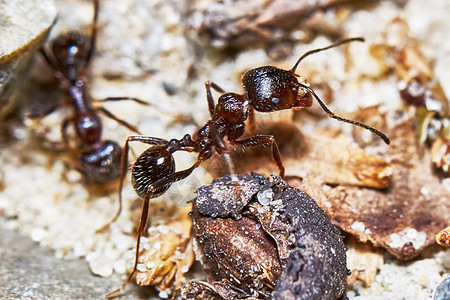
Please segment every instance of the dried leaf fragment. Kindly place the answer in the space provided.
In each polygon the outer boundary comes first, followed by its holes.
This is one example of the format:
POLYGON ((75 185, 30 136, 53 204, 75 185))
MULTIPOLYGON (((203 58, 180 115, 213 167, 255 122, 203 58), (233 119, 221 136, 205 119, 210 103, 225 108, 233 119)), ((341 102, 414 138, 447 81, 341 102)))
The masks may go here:
POLYGON ((391 162, 390 166, 393 171, 391 187, 385 191, 380 191, 348 186, 338 186, 324 189, 320 182, 314 181, 314 178, 305 177, 298 186, 314 197, 320 206, 325 209, 335 225, 356 236, 362 241, 370 241, 376 246, 382 246, 399 259, 410 259, 416 256, 428 245, 434 242, 435 233, 447 225, 450 218, 450 204, 448 200, 448 184, 434 172, 430 155, 417 143, 414 131, 413 119, 408 114, 401 112, 388 113, 386 123, 391 125, 386 132, 391 139, 391 144, 383 155, 385 160, 391 162))
POLYGON ((365 286, 370 286, 374 280, 377 273, 383 264, 384 260, 383 253, 381 249, 376 249, 369 243, 362 243, 357 241, 355 237, 350 236, 346 240, 346 245, 350 248, 347 252, 347 267, 351 270, 351 274, 347 280, 348 285, 350 286, 357 281, 362 282, 365 286))
POLYGON ((160 290, 165 290, 173 286, 177 288, 181 286, 184 275, 189 269, 193 262, 194 256, 191 240, 191 222, 188 214, 190 207, 178 211, 177 218, 164 225, 150 228, 148 238, 147 246, 144 246, 144 250, 139 254, 138 266, 136 274, 136 282, 140 285, 151 285, 155 286, 160 290))
POLYGON ((431 61, 420 51, 418 40, 411 36, 407 23, 399 17, 392 20, 392 26, 385 34, 385 40, 383 44, 371 46, 373 53, 377 55, 379 62, 384 65, 388 70, 392 69, 400 82, 399 87, 400 96, 407 105, 414 110, 415 114, 416 132, 420 143, 424 144, 431 145, 431 149, 432 161, 438 169, 441 169, 446 176, 450 176, 450 103, 440 83, 433 72, 433 67, 431 61), (391 56, 394 64, 390 65, 386 56, 391 56), (383 53, 382 57, 379 53, 383 53))
POLYGON ((331 36, 335 38, 342 35, 342 30, 338 26, 330 24, 323 18, 314 17, 316 14, 348 1, 338 0, 315 1, 263 0, 243 1, 239 0, 238 1, 224 2, 213 1, 204 8, 199 5, 192 8, 192 12, 198 12, 199 15, 191 18, 195 20, 201 19, 201 25, 196 25, 194 21, 192 26, 197 27, 199 36, 209 41, 213 46, 224 48, 228 47, 233 48, 242 48, 258 44, 265 44, 274 42, 289 38, 289 31, 298 28, 304 30, 309 28, 313 31, 318 31, 331 36))
POLYGON ((450 247, 450 227, 447 227, 438 233, 435 237, 436 242, 441 246, 450 247))

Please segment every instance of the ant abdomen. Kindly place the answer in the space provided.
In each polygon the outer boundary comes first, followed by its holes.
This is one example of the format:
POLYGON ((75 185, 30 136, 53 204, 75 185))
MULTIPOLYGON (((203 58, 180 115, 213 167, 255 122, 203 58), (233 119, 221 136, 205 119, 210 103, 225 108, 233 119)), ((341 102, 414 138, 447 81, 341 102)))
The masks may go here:
MULTIPOLYGON (((131 176, 133 188, 140 197, 145 198, 147 194, 149 186, 153 184, 157 181, 170 175, 175 172, 175 162, 171 152, 167 150, 165 145, 157 145, 149 148, 139 156, 132 167, 131 176)), ((152 193, 151 198, 157 197, 165 192, 170 186, 170 184, 155 188, 157 189, 152 193)))
POLYGON ((253 108, 260 112, 271 112, 298 107, 304 107, 311 106, 312 102, 311 96, 299 86, 299 83, 296 75, 290 70, 285 70, 270 66, 265 66, 249 70, 243 77, 243 85, 249 100, 253 108))
POLYGON ((78 158, 80 171, 84 175, 88 182, 99 184, 105 184, 119 177, 121 170, 121 164, 122 148, 115 141, 106 140, 101 143, 97 150, 93 152, 89 151, 81 153, 78 158))

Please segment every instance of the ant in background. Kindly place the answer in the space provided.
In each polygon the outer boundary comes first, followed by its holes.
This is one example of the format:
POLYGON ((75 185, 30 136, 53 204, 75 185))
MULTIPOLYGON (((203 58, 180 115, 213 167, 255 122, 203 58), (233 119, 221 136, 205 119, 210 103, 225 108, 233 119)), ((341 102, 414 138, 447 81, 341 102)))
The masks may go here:
POLYGON ((284 177, 284 168, 278 146, 273 136, 269 135, 257 135, 252 137, 241 139, 245 131, 245 122, 248 118, 252 110, 263 112, 271 112, 286 109, 312 106, 312 96, 317 100, 324 111, 332 118, 359 126, 371 131, 381 137, 385 143, 390 144, 388 137, 376 129, 365 124, 351 120, 335 115, 309 86, 298 81, 295 71, 300 62, 306 57, 312 54, 353 41, 364 41, 363 38, 349 38, 326 47, 309 51, 300 57, 292 69, 285 70, 270 66, 261 67, 249 70, 243 77, 244 94, 226 92, 216 84, 209 81, 205 83, 210 118, 204 126, 199 129, 193 138, 188 133, 180 140, 175 139, 168 140, 147 136, 128 136, 123 149, 122 170, 119 189, 119 212, 107 226, 116 220, 120 213, 122 197, 121 193, 128 166, 128 159, 129 143, 135 141, 152 145, 139 156, 134 163, 131 170, 131 177, 132 185, 138 195, 144 199, 141 217, 137 233, 136 250, 134 267, 127 279, 119 289, 109 293, 107 297, 113 297, 130 282, 137 269, 139 253, 140 239, 144 232, 147 224, 150 199, 160 196, 167 191, 171 184, 187 177, 203 162, 210 158, 214 152, 224 156, 228 169, 229 174, 235 174, 233 163, 225 142, 225 136, 230 144, 245 147, 270 145, 272 149, 272 157, 278 168, 280 177, 284 177), (172 154, 177 151, 198 152, 197 161, 189 168, 179 171, 175 171, 175 162, 172 154), (216 105, 212 96, 211 87, 221 94, 216 105))
MULTIPOLYGON (((54 72, 54 76, 58 79, 61 88, 66 95, 66 101, 56 103, 37 116, 41 118, 50 114, 62 106, 72 106, 73 115, 64 119, 61 126, 61 133, 64 145, 68 148, 73 150, 77 155, 77 168, 84 176, 88 183, 105 184, 119 178, 121 167, 122 147, 112 140, 102 140, 102 122, 98 113, 102 113, 134 132, 139 133, 137 128, 118 118, 109 111, 103 107, 96 108, 92 106, 93 99, 89 94, 87 87, 88 68, 93 56, 96 43, 99 0, 93 0, 94 11, 90 37, 77 31, 73 31, 60 35, 51 43, 50 47, 51 56, 43 46, 41 51, 45 59, 54 72), (69 125, 73 125, 76 136, 77 150, 69 144, 69 137, 67 132, 69 125)), ((144 101, 130 97, 109 97, 99 101, 109 101, 132 100, 140 104, 149 105, 144 101)))

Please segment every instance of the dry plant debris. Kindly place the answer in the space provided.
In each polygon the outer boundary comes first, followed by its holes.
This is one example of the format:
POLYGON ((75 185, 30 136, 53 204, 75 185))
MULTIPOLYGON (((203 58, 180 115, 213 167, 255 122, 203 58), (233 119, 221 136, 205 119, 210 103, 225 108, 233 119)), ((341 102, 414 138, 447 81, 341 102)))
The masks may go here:
POLYGON ((191 8, 193 15, 200 14, 196 17, 191 16, 192 20, 201 19, 201 23, 197 24, 193 21, 191 25, 198 31, 198 35, 216 47, 225 48, 245 48, 257 44, 268 44, 283 40, 291 40, 290 32, 295 29, 300 29, 307 32, 320 32, 333 38, 337 38, 343 35, 342 29, 335 24, 329 23, 320 13, 349 1, 342 0, 306 1, 271 0, 241 1, 221 2, 214 1, 208 5, 200 3, 191 8))
POLYGON ((400 83, 400 94, 403 100, 415 114, 415 128, 419 143, 429 145, 432 163, 448 177, 450 176, 450 104, 440 83, 433 74, 431 61, 420 51, 418 41, 410 35, 408 24, 403 20, 399 18, 392 19, 392 30, 386 33, 384 38, 383 43, 373 45, 371 51, 377 59, 379 64, 388 72, 393 71, 400 83), (389 57, 392 59, 385 59, 389 57))
POLYGON ((143 249, 140 253, 136 275, 136 282, 140 285, 146 286, 150 285, 154 286, 159 290, 168 294, 167 289, 180 288, 184 282, 184 274, 187 273, 194 260, 194 253, 192 248, 191 233, 192 225, 191 220, 188 214, 191 208, 187 207, 182 209, 175 207, 166 207, 163 216, 159 216, 166 221, 162 224, 149 228, 148 232, 148 236, 144 238, 143 249))
POLYGON ((436 235, 435 239, 438 244, 442 246, 450 247, 450 227, 447 227, 441 231, 436 235))
POLYGON ((238 175, 236 182, 228 175, 198 189, 198 197, 194 200, 192 216, 196 255, 200 260, 207 274, 209 283, 191 282, 183 288, 182 295, 185 299, 191 298, 200 299, 336 299, 344 294, 347 278, 346 251, 340 231, 333 226, 323 210, 318 207, 314 200, 299 190, 291 187, 284 181, 276 177, 271 181, 254 173, 250 175, 238 175), (242 202, 239 213, 233 204, 240 198, 242 202), (201 208, 196 203, 202 203, 201 208), (212 207, 206 208, 209 203, 212 207))
MULTIPOLYGON (((434 172, 429 152, 417 143, 413 123, 413 118, 406 113, 399 111, 387 114, 384 123, 389 125, 385 130, 392 142, 389 147, 375 145, 382 156, 378 159, 360 149, 356 149, 339 139, 322 139, 301 134, 294 126, 267 122, 263 125, 266 133, 274 135, 280 147, 283 160, 286 165, 286 175, 292 185, 298 187, 314 198, 317 202, 328 214, 335 225, 356 236, 362 241, 370 241, 376 246, 383 246, 392 254, 401 259, 410 259, 418 255, 422 249, 433 243, 435 234, 449 223, 450 209, 448 201, 449 183, 434 172), (354 155, 355 163, 349 163, 349 153, 360 153, 359 157, 354 155)), ((273 164, 267 151, 263 149, 258 155, 249 152, 238 160, 236 166, 239 172, 254 171, 267 175, 273 172, 273 164)), ((211 171, 218 173, 220 162, 216 161, 211 166, 211 171)))
MULTIPOLYGON (((187 51, 189 43, 178 37, 184 22, 184 18, 177 19, 178 11, 173 7, 179 7, 184 1, 156 1, 149 2, 113 1, 104 3, 102 35, 99 45, 101 54, 97 57, 94 78, 96 84, 92 86, 95 95, 108 95, 111 89, 120 95, 127 91, 145 99, 149 95, 163 106, 185 113, 201 123, 207 113, 204 98, 197 95, 205 78, 213 80, 232 90, 238 90, 229 85, 229 75, 234 79, 248 66, 253 66, 270 61, 263 49, 242 54, 223 60, 218 66, 216 61, 193 59, 187 51), (195 70, 199 76, 188 84, 184 83, 187 67, 194 63, 199 67, 195 70), (173 88, 175 97, 168 97, 160 85, 167 82, 178 82, 173 88)), ((91 231, 104 223, 114 211, 116 194, 91 195, 74 178, 68 181, 60 177, 68 171, 62 164, 29 147, 28 142, 12 148, 6 143, 2 153, 2 163, 5 174, 0 203, 2 213, 8 217, 6 225, 32 237, 43 246, 52 247, 58 257, 79 257, 93 252, 100 253, 103 244, 114 253, 114 259, 122 255, 123 249, 133 246, 131 224, 127 215, 118 223, 111 237, 94 236, 91 231)), ((427 51, 433 70, 439 65, 446 67, 446 60, 437 54, 448 51, 448 44, 440 41, 446 23, 442 17, 449 6, 443 1, 437 1, 430 4, 415 0, 410 0, 404 9, 395 9, 390 1, 376 2, 371 9, 352 13, 343 25, 349 36, 364 35, 370 42, 380 31, 392 29, 385 19, 393 15, 402 15, 411 25, 412 30, 427 51)), ((379 273, 387 280, 375 282, 369 292, 373 294, 382 293, 385 299, 402 299, 395 296, 405 297, 405 289, 397 287, 420 286, 411 274, 425 276, 431 278, 430 265, 439 263, 439 256, 432 260, 419 260, 407 265, 417 264, 416 268, 400 267, 394 272, 393 262, 387 262, 379 273), (398 289, 394 296, 386 292, 398 289), (403 285, 396 285, 401 281, 403 285)), ((140 130, 163 137, 177 135, 181 126, 177 121, 174 129, 166 125, 168 118, 154 118, 152 110, 136 114, 135 108, 120 107, 120 114, 139 122, 140 130)), ((377 100, 389 99, 395 101, 392 93, 384 93, 385 89, 378 89, 376 82, 369 78, 370 86, 357 85, 357 89, 377 100), (373 85, 377 92, 369 88, 373 85)), ((336 183, 330 185, 319 179, 315 182, 306 176, 309 171, 305 169, 301 174, 304 181, 324 189, 339 189, 342 193, 346 193, 346 186, 336 183)), ((125 139, 127 132, 122 133, 111 124, 106 132, 114 132, 110 137, 118 141, 125 139)), ((334 68, 330 68, 323 64, 316 64, 320 67, 315 74, 335 74, 334 68)), ((71 16, 78 12, 74 9, 67 9, 66 3, 74 1, 63 1, 60 19, 64 19, 65 10, 71 16)), ((428 295, 434 279, 426 285, 420 284, 421 293, 428 295)), ((355 90, 353 81, 341 82, 343 94, 350 85, 355 90)), ((307 46, 297 42, 303 38, 294 37, 302 32, 295 31, 292 36, 297 47, 307 46)), ((448 272, 448 262, 446 267, 431 269, 436 275, 442 268, 448 272)), ((366 189, 362 188, 358 199, 362 201, 366 189)), ((442 180, 440 188, 446 189, 448 181, 442 180)), ((382 78, 391 85, 394 77, 382 78)), ((365 65, 356 72, 368 72, 365 65)), ((18 137, 25 132, 15 128, 18 137)), ((321 36, 313 42, 324 43, 321 36)), ((89 1, 79 1, 89 8, 89 1)), ((333 147, 336 143, 331 141, 325 145, 333 147)), ((334 54, 326 59, 335 62, 334 54)), ((353 227, 361 229, 361 223, 356 223, 353 227)), ((110 263, 103 263, 112 269, 112 259, 110 263)), ((135 198, 134 190, 128 198, 135 198)), ((365 101, 361 98, 361 105, 366 105, 365 101)), ((138 218, 132 218, 133 225, 138 218)), ((326 207, 333 204, 324 202, 326 207)), ((114 272, 124 273, 118 269, 114 272)), ((110 257, 102 253, 102 257, 110 257)), ((202 178, 201 182, 209 181, 202 178)), ((364 61, 367 55, 362 55, 364 61)))
POLYGON ((347 265, 351 272, 351 273, 347 280, 347 284, 351 286, 358 281, 367 286, 370 286, 374 280, 376 275, 384 262, 383 251, 380 249, 374 248, 371 243, 362 243, 352 236, 346 238, 345 244, 349 249, 347 252, 347 265))

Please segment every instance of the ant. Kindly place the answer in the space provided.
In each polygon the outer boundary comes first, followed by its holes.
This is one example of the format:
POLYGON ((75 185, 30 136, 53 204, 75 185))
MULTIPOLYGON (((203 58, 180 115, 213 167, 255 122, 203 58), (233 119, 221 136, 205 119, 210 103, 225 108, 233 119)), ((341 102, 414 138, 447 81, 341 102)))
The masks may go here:
POLYGON ((123 149, 122 170, 119 187, 119 211, 110 224, 120 215, 122 197, 121 192, 128 165, 128 159, 129 143, 135 141, 152 145, 139 156, 134 163, 131 170, 131 177, 132 185, 138 195, 144 199, 141 217, 137 233, 136 250, 134 267, 127 279, 119 289, 109 293, 107 297, 113 297, 128 284, 136 271, 138 263, 140 239, 143 234, 147 224, 150 199, 157 197, 165 193, 172 183, 183 179, 190 175, 201 163, 207 160, 216 152, 225 158, 229 174, 234 175, 234 166, 225 142, 225 136, 230 144, 244 147, 270 145, 272 150, 272 157, 279 170, 279 176, 283 179, 285 171, 278 146, 273 136, 269 135, 257 135, 252 137, 241 139, 245 131, 245 123, 252 110, 263 112, 271 112, 286 109, 312 106, 312 96, 317 100, 324 111, 332 118, 359 126, 371 131, 382 138, 386 145, 390 143, 389 138, 381 132, 374 128, 359 122, 343 118, 334 114, 310 87, 298 81, 295 71, 300 62, 309 55, 347 43, 355 41, 365 41, 362 37, 346 39, 326 47, 308 51, 300 57, 292 69, 288 70, 279 69, 273 66, 265 66, 249 70, 243 77, 244 94, 226 92, 216 84, 209 81, 205 82, 208 106, 211 118, 197 132, 193 138, 188 133, 180 140, 174 139, 168 140, 147 136, 128 136, 123 149), (198 152, 197 161, 189 168, 179 171, 175 171, 175 162, 172 154, 177 151, 198 152), (212 96, 211 87, 221 94, 216 105, 212 96))
MULTIPOLYGON (((57 37, 50 45, 52 56, 42 47, 41 52, 48 64, 54 71, 54 76, 58 79, 61 89, 65 92, 67 100, 53 104, 37 117, 44 117, 50 114, 62 106, 70 105, 73 110, 73 115, 64 119, 61 126, 61 133, 64 145, 70 149, 68 131, 69 125, 73 124, 77 139, 78 147, 75 151, 77 155, 77 168, 84 176, 87 182, 97 184, 106 184, 118 178, 120 174, 122 147, 112 140, 102 140, 102 123, 98 113, 102 113, 132 131, 139 133, 136 128, 125 121, 118 118, 109 111, 103 107, 96 108, 92 106, 93 99, 89 94, 86 86, 88 69, 93 56, 96 43, 97 31, 97 23, 99 7, 99 0, 93 0, 94 11, 90 37, 77 31, 70 31, 57 37)), ((148 103, 133 97, 109 97, 99 101, 109 101, 132 100, 143 105, 148 105, 148 103)))

